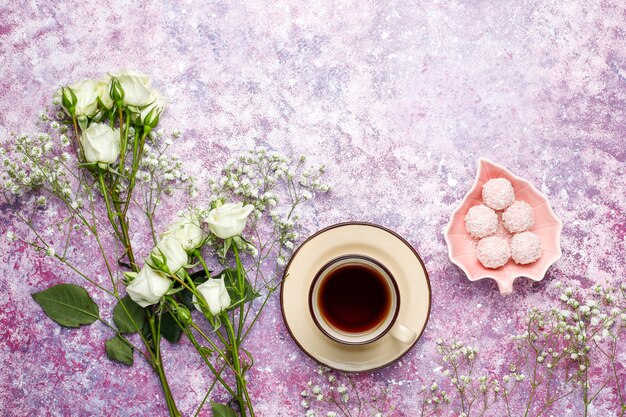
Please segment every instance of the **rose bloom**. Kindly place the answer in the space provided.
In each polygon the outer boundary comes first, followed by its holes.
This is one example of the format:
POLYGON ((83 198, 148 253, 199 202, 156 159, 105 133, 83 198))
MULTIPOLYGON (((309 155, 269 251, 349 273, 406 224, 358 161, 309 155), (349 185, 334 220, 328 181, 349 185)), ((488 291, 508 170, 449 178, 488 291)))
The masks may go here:
POLYGON ((117 159, 119 155, 119 132, 110 128, 107 124, 92 123, 88 128, 84 130, 81 140, 83 150, 86 161, 92 163, 103 163, 107 164, 114 163, 117 159))
POLYGON ((151 253, 151 257, 155 263, 165 264, 170 273, 174 274, 188 262, 188 256, 186 251, 183 247, 183 242, 175 236, 170 235, 161 239, 151 253))
MULTIPOLYGON (((98 80, 86 79, 68 86, 76 96, 77 99, 75 107, 75 116, 77 117, 84 116, 91 117, 96 114, 98 107, 98 98, 102 89, 107 87, 107 83, 98 80)), ((55 97, 62 98, 62 90, 60 90, 55 93, 55 97)))
POLYGON ((227 203, 210 211, 206 219, 211 232, 221 239, 227 239, 241 234, 246 225, 247 219, 254 207, 250 205, 243 206, 243 203, 239 202, 240 203, 227 203))
POLYGON ((159 236, 163 238, 167 236, 173 236, 180 240, 183 248, 188 252, 193 252, 194 250, 202 245, 205 239, 205 235, 199 225, 199 220, 195 216, 189 219, 183 219, 167 226, 166 231, 159 236))
MULTIPOLYGON (((228 293, 223 279, 210 279, 197 287, 198 292, 202 295, 205 300, 212 315, 216 315, 229 306, 231 301, 230 297, 228 293)), ((195 294, 193 297, 193 302, 197 310, 203 312, 195 294)))
POLYGON ((142 307, 158 303, 161 298, 169 289, 172 283, 163 273, 154 270, 148 265, 144 265, 144 266, 134 279, 129 283, 126 289, 129 296, 132 300, 142 307))
POLYGON ((138 107, 144 107, 154 101, 152 98, 150 88, 151 82, 151 78, 147 75, 131 71, 124 70, 116 74, 109 74, 109 77, 113 77, 117 79, 124 91, 124 96, 123 103, 127 105, 138 107))

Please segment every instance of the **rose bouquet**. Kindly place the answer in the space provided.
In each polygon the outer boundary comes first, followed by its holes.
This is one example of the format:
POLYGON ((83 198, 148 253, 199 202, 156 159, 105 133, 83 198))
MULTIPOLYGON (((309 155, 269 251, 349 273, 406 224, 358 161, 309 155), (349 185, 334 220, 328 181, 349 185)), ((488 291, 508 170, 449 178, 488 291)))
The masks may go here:
POLYGON ((256 149, 227 164, 219 181, 210 181, 207 200, 182 212, 180 217, 159 232, 156 210, 166 196, 183 190, 193 197, 199 196, 194 179, 183 172, 180 159, 168 156, 166 150, 182 136, 176 131, 169 138, 157 128, 166 103, 145 75, 127 71, 105 76, 102 80, 87 80, 60 88, 54 97, 54 108, 41 114, 44 131, 36 135, 21 135, 0 151, 2 158, 2 197, 11 215, 25 227, 7 233, 9 238, 53 258, 101 292, 116 299, 111 322, 101 317, 98 305, 84 288, 73 283, 55 285, 32 296, 50 318, 65 327, 78 327, 99 321, 113 332, 104 345, 110 359, 132 366, 135 352, 139 352, 155 370, 163 389, 170 415, 181 416, 166 378, 160 343, 163 338, 177 343, 183 334, 194 347, 214 378, 196 412, 202 408, 217 385, 233 399, 228 406, 211 401, 214 412, 235 416, 232 406, 242 415, 255 415, 247 387, 246 372, 252 367, 253 354, 245 349, 245 340, 267 302, 278 287, 285 253, 293 248, 298 237, 296 208, 319 192, 329 191, 321 182, 323 167, 313 172, 305 170, 304 157, 292 164, 280 153, 256 149), (84 261, 77 245, 94 248, 100 255, 102 268, 84 261), (273 258, 276 266, 270 274, 260 266, 273 258), (222 271, 214 274, 209 265, 218 266, 222 271), (140 256, 137 246, 148 247, 140 256))

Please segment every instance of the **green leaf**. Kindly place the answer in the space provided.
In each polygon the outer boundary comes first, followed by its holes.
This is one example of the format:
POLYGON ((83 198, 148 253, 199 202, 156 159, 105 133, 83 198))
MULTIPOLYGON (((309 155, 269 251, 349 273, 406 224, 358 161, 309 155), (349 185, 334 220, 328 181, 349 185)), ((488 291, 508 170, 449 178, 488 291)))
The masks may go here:
POLYGON ((133 348, 124 340, 121 337, 117 336, 113 338, 108 340, 107 340, 105 345, 106 349, 107 355, 110 359, 131 366, 133 365, 133 348))
POLYGON ((211 405, 213 413, 213 417, 237 417, 237 415, 233 409, 225 405, 224 405, 211 401, 211 405))
POLYGON ((182 330, 170 312, 164 312, 161 316, 161 333, 164 338, 170 342, 176 343, 181 339, 182 330))
POLYGON ((97 305, 91 298, 85 289, 77 285, 71 284, 59 284, 41 292, 32 294, 33 299, 42 307, 47 316, 62 326, 71 327, 77 327, 90 324, 99 319, 99 309, 97 305))
POLYGON ((120 331, 122 333, 134 333, 143 328, 146 318, 145 310, 137 304, 127 295, 118 302, 113 311, 113 321, 120 331))
POLYGON ((231 304, 236 305, 243 300, 245 302, 249 302, 261 295, 257 292, 256 292, 252 285, 244 275, 244 287, 242 292, 239 288, 237 269, 228 268, 219 273, 215 278, 223 278, 227 290, 231 299, 231 304))

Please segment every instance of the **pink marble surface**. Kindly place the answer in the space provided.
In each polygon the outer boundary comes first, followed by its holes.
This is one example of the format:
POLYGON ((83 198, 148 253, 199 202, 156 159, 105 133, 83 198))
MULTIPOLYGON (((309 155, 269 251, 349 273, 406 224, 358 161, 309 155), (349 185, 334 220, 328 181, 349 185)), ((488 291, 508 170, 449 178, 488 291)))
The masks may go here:
MULTIPOLYGON (((556 303, 555 281, 574 287, 622 283, 625 269, 626 103, 626 7, 623 2, 586 0, 564 4, 537 1, 347 2, 246 3, 185 1, 88 2, 6 1, 0 7, 0 136, 4 141, 11 132, 34 131, 36 115, 58 85, 126 66, 153 74, 156 85, 171 101, 162 126, 185 131, 187 139, 177 150, 192 172, 199 172, 199 188, 231 156, 259 144, 326 164, 335 190, 304 212, 305 234, 342 220, 363 220, 382 224, 402 234, 421 253, 431 277, 433 301, 431 320, 422 339, 403 360, 383 370, 353 377, 364 397, 389 389, 386 404, 396 407, 386 415, 415 416, 421 403, 417 388, 435 378, 435 339, 458 337, 479 347, 484 367, 502 364, 510 335, 519 332, 529 307, 546 308, 556 303), (477 160, 483 155, 534 183, 551 201, 555 212, 563 221, 562 258, 540 283, 518 280, 513 295, 503 299, 492 281, 470 283, 448 259, 442 233, 449 217, 473 181, 477 160)), ((166 415, 158 380, 142 360, 130 368, 108 362, 102 344, 111 334, 100 324, 76 330, 62 329, 45 316, 29 295, 57 282, 80 282, 53 263, 5 240, 10 214, 5 206, 0 217, 0 291, 0 414, 8 416, 166 415)), ((249 384, 259 416, 303 416, 299 394, 316 372, 316 364, 299 350, 284 328, 276 296, 246 346, 256 357, 249 384)), ((174 393, 185 415, 192 413, 210 380, 188 344, 166 345, 164 352, 174 393)), ((617 416, 615 397, 599 398, 592 416, 617 416)), ((563 402, 555 416, 580 416, 577 397, 563 402)), ((94 294, 103 311, 110 313, 110 301, 94 294)), ((170 206, 162 214, 166 223, 177 208, 170 206)), ((78 247, 87 263, 91 249, 78 247)))

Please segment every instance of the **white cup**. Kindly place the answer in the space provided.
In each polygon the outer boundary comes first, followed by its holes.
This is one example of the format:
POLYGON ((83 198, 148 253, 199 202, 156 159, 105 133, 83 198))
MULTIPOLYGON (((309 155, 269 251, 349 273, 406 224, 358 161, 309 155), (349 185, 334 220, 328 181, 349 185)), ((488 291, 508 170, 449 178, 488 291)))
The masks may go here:
POLYGON ((313 280, 309 295, 309 306, 313 320, 322 333, 334 341, 349 345, 362 345, 374 342, 388 333, 394 338, 402 343, 409 345, 413 343, 417 337, 416 333, 397 321, 400 305, 400 294, 397 283, 386 267, 374 259, 363 255, 346 255, 332 260, 322 267, 313 280), (354 304, 360 310, 366 310, 364 315, 350 310, 354 304), (367 310, 368 305, 375 306, 374 310, 367 310), (360 322, 360 317, 367 317, 366 321, 360 322), (367 292, 358 292, 363 288, 367 288, 367 292), (359 282, 364 283, 360 288, 359 282), (372 301, 368 303, 363 300, 372 301))

